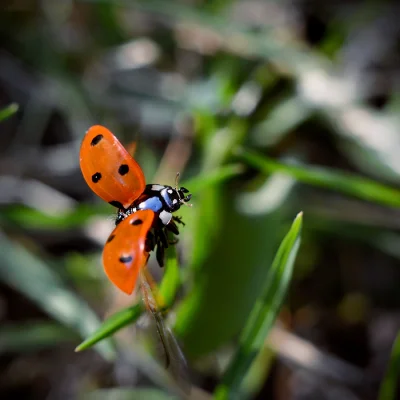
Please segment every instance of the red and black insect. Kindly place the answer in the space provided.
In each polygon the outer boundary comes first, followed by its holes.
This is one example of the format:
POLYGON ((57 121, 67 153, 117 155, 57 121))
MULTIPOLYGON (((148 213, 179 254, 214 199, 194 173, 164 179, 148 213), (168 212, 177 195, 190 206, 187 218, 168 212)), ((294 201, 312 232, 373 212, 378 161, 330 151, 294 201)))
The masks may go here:
MULTIPOLYGON (((106 241, 103 252, 103 262, 105 271, 110 280, 120 289, 128 294, 132 293, 139 278, 144 303, 147 309, 154 317, 159 335, 165 351, 167 367, 174 360, 172 372, 182 383, 182 376, 187 369, 186 362, 175 338, 166 326, 159 310, 159 299, 156 286, 146 267, 150 252, 155 249, 158 262, 163 267, 164 251, 168 246, 167 230, 178 236, 179 232, 176 223, 182 223, 181 219, 171 214, 187 203, 192 199, 187 189, 177 187, 178 173, 175 187, 153 184, 146 185, 143 172, 139 165, 111 132, 103 126, 96 125, 90 128, 83 139, 80 151, 80 165, 83 176, 90 188, 100 197, 117 208, 116 226, 106 241)), ((187 390, 188 381, 182 386, 187 390)))

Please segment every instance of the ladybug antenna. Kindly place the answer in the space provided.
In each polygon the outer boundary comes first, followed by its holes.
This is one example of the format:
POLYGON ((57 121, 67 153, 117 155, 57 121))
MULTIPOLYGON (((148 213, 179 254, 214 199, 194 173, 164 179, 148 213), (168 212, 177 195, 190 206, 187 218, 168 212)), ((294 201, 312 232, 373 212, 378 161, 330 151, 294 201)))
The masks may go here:
POLYGON ((178 185, 180 176, 180 172, 177 172, 175 180, 175 190, 178 190, 178 185))

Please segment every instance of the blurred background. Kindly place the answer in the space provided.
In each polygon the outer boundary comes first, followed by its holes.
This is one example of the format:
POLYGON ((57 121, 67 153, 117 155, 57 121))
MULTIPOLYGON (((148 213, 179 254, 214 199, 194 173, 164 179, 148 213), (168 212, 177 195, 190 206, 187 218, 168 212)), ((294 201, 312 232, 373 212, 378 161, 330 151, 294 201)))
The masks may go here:
MULTIPOLYGON (((179 211, 185 222, 177 247, 181 283, 168 319, 188 360, 196 398, 211 398, 235 351, 241 331, 258 297, 279 245, 299 212, 304 211, 302 240, 286 300, 271 331, 244 380, 240 398, 263 399, 376 399, 400 323, 400 196, 398 191, 400 174, 400 45, 399 5, 386 1, 320 1, 202 0, 141 1, 3 0, 0 6, 0 354, 0 397, 34 399, 157 399, 174 398, 163 383, 162 370, 145 343, 152 334, 145 319, 129 325, 95 347, 75 354, 74 348, 91 335, 111 315, 135 304, 138 298, 122 294, 106 279, 101 262, 102 247, 113 227, 114 209, 94 195, 84 181, 79 168, 79 147, 86 130, 95 123, 108 127, 135 156, 145 173, 147 182, 173 185, 176 172, 181 171, 182 181, 193 193, 193 206, 179 211), (373 192, 346 179, 351 173, 377 184, 373 192), (266 162, 262 169, 242 155, 250 149, 266 162), (317 174, 321 170, 339 174, 332 181, 317 174)), ((158 280, 163 272, 151 259, 149 266, 158 280)))

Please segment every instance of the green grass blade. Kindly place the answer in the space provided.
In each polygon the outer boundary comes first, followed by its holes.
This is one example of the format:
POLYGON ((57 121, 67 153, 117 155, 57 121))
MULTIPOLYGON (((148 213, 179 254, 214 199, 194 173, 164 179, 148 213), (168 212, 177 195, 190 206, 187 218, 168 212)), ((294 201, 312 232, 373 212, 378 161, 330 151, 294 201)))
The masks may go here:
POLYGON ((382 205, 396 207, 400 207, 400 190, 376 182, 353 174, 337 171, 331 169, 312 166, 306 166, 290 165, 278 162, 272 159, 244 149, 240 149, 235 152, 240 158, 248 164, 266 173, 279 172, 287 174, 304 183, 329 189, 382 205))
POLYGON ((85 350, 93 346, 97 343, 108 337, 117 331, 131 323, 135 322, 141 315, 144 310, 144 306, 142 302, 128 308, 122 310, 114 314, 105 321, 104 321, 102 325, 83 342, 76 347, 75 351, 79 352, 80 351, 85 350))
POLYGON ((390 359, 386 374, 381 384, 379 395, 379 400, 394 400, 396 397, 396 393, 398 385, 400 381, 400 334, 399 332, 393 345, 390 359))
POLYGON ((71 229, 84 225, 91 217, 109 213, 108 204, 105 208, 100 202, 100 206, 92 205, 82 204, 68 212, 50 215, 38 210, 22 205, 11 205, 4 207, 0 210, 0 223, 5 226, 20 226, 24 229, 51 230, 55 231, 71 229))
MULTIPOLYGON (((44 311, 57 321, 81 334, 84 338, 101 324, 96 315, 84 301, 66 287, 58 276, 53 272, 51 268, 40 259, 20 245, 9 240, 6 235, 0 232, 0 279, 7 284, 24 295, 35 303, 44 311)), ((107 359, 112 359, 115 354, 114 350, 110 343, 104 342, 95 348, 107 359)))
POLYGON ((302 224, 302 213, 299 213, 295 219, 287 235, 286 235, 279 248, 267 277, 265 286, 252 311, 240 338, 238 350, 223 378, 222 383, 217 389, 215 394, 215 398, 220 399, 228 399, 236 397, 240 388, 241 383, 253 361, 263 345, 266 337, 272 327, 286 294, 292 275, 295 260, 300 244, 300 240, 302 224))
POLYGON ((10 117, 15 114, 18 110, 19 108, 18 104, 14 103, 11 103, 11 104, 1 110, 0 111, 0 122, 10 117))
POLYGON ((182 183, 182 186, 186 187, 193 193, 198 193, 207 188, 213 186, 229 179, 238 175, 244 171, 243 166, 238 164, 233 164, 231 165, 222 166, 214 171, 211 171, 206 174, 205 173, 186 181, 182 183))

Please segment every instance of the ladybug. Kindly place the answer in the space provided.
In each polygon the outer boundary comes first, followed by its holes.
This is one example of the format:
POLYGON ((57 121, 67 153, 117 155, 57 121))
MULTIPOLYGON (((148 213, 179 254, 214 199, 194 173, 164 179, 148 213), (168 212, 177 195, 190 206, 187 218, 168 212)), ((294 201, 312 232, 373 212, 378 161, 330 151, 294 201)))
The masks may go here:
POLYGON ((168 242, 168 230, 178 236, 179 230, 176 223, 183 224, 181 218, 172 215, 183 205, 190 205, 191 196, 188 189, 178 186, 179 173, 176 178, 175 187, 156 184, 146 184, 144 174, 141 168, 119 141, 107 128, 96 124, 87 131, 81 145, 80 154, 80 167, 84 178, 90 188, 101 198, 118 209, 115 223, 116 227, 107 239, 103 252, 103 263, 105 271, 108 277, 119 289, 128 294, 133 292, 140 272, 146 266, 150 252, 156 249, 156 257, 160 266, 164 266, 164 251, 168 246, 177 241, 168 242))

